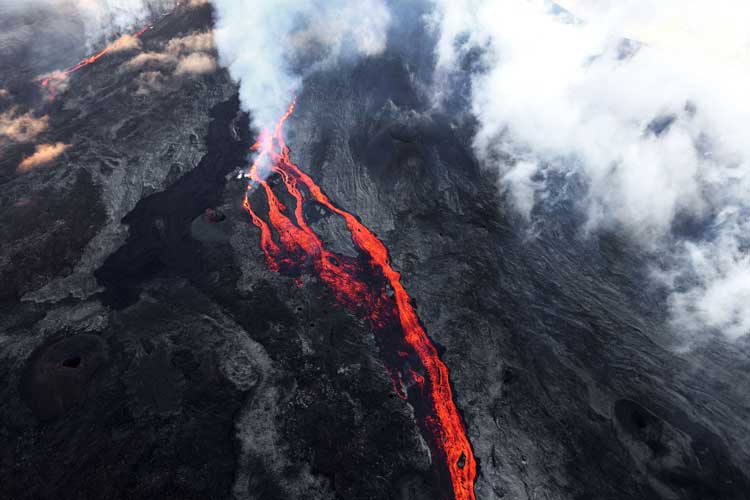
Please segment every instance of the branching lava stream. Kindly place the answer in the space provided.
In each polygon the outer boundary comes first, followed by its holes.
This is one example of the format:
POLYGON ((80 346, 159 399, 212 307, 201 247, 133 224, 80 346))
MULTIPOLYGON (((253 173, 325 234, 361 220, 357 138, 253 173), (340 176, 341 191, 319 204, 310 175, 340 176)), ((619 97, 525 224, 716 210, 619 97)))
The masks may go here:
POLYGON ((247 173, 251 182, 242 204, 261 233, 261 246, 268 264, 273 271, 295 278, 305 274, 314 274, 331 289, 339 302, 355 314, 367 318, 375 334, 396 392, 403 399, 407 399, 414 407, 417 423, 430 448, 440 490, 446 499, 473 500, 476 464, 463 421, 454 402, 447 369, 422 326, 398 272, 392 268, 387 248, 357 217, 333 204, 316 183, 292 162, 282 132, 284 124, 294 111, 293 102, 272 131, 263 131, 253 148, 259 154, 247 173), (331 252, 305 220, 303 206, 314 202, 343 218, 350 232, 359 256, 355 258, 331 252), (252 207, 249 194, 253 189, 262 189, 268 204, 267 221, 252 207), (281 180, 291 202, 287 208, 266 179, 269 175, 277 175, 281 180))

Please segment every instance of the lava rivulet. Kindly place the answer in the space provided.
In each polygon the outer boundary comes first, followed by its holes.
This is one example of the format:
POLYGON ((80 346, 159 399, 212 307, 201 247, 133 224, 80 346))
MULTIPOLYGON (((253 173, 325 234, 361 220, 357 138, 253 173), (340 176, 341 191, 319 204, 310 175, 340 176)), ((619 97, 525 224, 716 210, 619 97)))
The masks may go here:
MULTIPOLYGON (((40 86, 48 91, 50 99, 55 99, 59 85, 63 83, 69 75, 97 61, 104 56, 111 52, 120 48, 123 38, 120 38, 103 49, 99 52, 83 59, 73 66, 63 70, 53 72, 45 76, 39 78, 35 80, 40 86)), ((151 27, 145 27, 129 37, 138 38, 151 27)))
POLYGON ((441 490, 445 492, 445 497, 457 500, 473 500, 476 464, 463 421, 454 402, 447 369, 422 326, 398 272, 392 267, 387 249, 375 234, 350 213, 336 206, 313 180, 293 163, 283 137, 282 128, 294 110, 294 102, 272 131, 263 131, 253 148, 258 154, 249 171, 250 185, 242 204, 261 233, 261 246, 269 266, 274 271, 294 277, 307 273, 316 275, 331 288, 338 301, 354 313, 367 318, 375 333, 396 393, 411 402, 421 431, 430 447, 441 490), (304 219, 304 203, 314 203, 343 218, 349 230, 359 256, 355 258, 331 252, 304 219), (249 194, 253 189, 261 189, 267 201, 267 217, 263 217, 252 207, 249 194), (266 178, 275 175, 282 181, 285 194, 278 195, 266 178))

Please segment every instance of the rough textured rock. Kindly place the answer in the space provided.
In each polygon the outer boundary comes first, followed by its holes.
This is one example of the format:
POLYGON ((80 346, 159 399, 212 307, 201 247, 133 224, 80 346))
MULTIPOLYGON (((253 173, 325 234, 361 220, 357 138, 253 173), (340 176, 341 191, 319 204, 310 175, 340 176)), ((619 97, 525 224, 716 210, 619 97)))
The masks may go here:
POLYGON ((127 227, 120 222, 142 198, 162 190, 197 165, 207 150, 202 138, 206 136, 211 108, 236 92, 224 71, 198 77, 175 75, 170 67, 131 67, 127 62, 139 54, 164 52, 171 39, 211 30, 210 9, 206 6, 199 9, 186 9, 163 19, 141 37, 142 48, 116 52, 75 74, 63 95, 44 105, 39 113, 49 116, 49 126, 35 141, 42 143, 61 142, 68 145, 66 152, 55 161, 22 174, 14 172, 20 160, 18 153, 5 156, 0 167, 3 173, 2 217, 0 221, 9 236, 0 254, 4 296, 23 296, 25 300, 58 301, 70 296, 83 299, 98 291, 92 274, 127 237, 127 227), (139 78, 155 69, 165 82, 145 93, 139 92, 139 78))
MULTIPOLYGON (((295 281, 269 271, 259 245, 259 233, 241 206, 246 181, 235 174, 246 165, 253 134, 226 73, 170 78, 147 94, 138 94, 137 77, 123 65, 135 54, 119 53, 76 75, 63 97, 50 104, 37 103, 50 116, 50 127, 38 141, 71 144, 61 160, 21 175, 14 169, 31 144, 4 143, 1 162, 0 226, 6 239, 0 253, 0 423, 0 498, 335 499, 436 499, 428 449, 415 425, 411 407, 395 395, 372 333, 365 323, 337 305, 330 291, 312 275, 295 281), (222 222, 205 221, 207 207, 227 216, 222 222)), ((481 168, 471 153, 472 121, 437 111, 423 92, 417 40, 406 54, 393 52, 308 78, 288 130, 294 161, 313 176, 335 203, 355 214, 386 243, 429 335, 441 350, 480 467, 475 491, 478 499, 645 499, 743 500, 750 489, 748 345, 714 344, 685 354, 672 351, 660 291, 649 287, 642 253, 610 233, 584 238, 576 231, 578 214, 562 203, 533 232, 514 216, 496 189, 494 176, 481 168)), ((210 9, 184 8, 157 23, 143 39, 144 51, 162 51, 170 39, 210 28, 210 9)), ((313 227, 333 250, 351 255, 355 252, 340 220, 317 205, 305 206, 313 227)))

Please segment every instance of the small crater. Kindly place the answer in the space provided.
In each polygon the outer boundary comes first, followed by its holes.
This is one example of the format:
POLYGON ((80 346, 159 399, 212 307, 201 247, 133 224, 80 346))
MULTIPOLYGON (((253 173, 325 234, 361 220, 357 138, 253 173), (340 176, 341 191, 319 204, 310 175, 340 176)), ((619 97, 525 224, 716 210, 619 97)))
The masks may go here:
POLYGON ((636 403, 628 400, 620 400, 615 405, 615 416, 622 426, 625 431, 632 435, 638 435, 650 429, 655 429, 660 426, 659 419, 636 403))
POLYGON ((648 425, 645 418, 643 414, 638 412, 635 412, 630 415, 633 421, 633 422, 637 428, 641 430, 645 429, 648 425))
POLYGON ((71 407, 85 398, 86 390, 99 367, 108 360, 108 351, 106 343, 99 336, 82 334, 61 339, 41 347, 29 357, 21 382, 21 392, 25 401, 36 417, 42 420, 53 420, 60 417, 71 407))
POLYGON ((672 440, 670 434, 663 421, 641 406, 629 400, 620 400, 615 405, 615 417, 624 432, 632 439, 643 444, 649 450, 652 457, 664 457, 670 453, 670 448, 669 444, 672 440))
POLYGON ((81 362, 81 358, 77 356, 74 357, 70 358, 69 358, 63 361, 62 364, 63 367, 72 368, 77 368, 80 366, 81 362))

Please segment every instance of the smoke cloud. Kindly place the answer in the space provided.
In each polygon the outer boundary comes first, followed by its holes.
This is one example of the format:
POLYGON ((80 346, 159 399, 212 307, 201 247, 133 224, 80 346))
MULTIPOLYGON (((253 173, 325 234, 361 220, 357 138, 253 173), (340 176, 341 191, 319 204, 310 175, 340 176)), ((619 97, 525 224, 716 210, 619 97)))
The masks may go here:
POLYGON ((46 164, 54 160, 67 150, 68 145, 60 142, 52 144, 42 144, 37 146, 35 151, 31 156, 27 157, 18 165, 17 170, 19 172, 26 172, 40 165, 46 164))
POLYGON ((177 75, 182 75, 186 74, 197 75, 211 73, 216 70, 216 62, 214 58, 204 53, 194 53, 181 59, 178 63, 175 73, 177 75))
POLYGON ((114 35, 130 29, 134 26, 144 23, 156 14, 165 12, 175 7, 177 0, 67 0, 75 4, 83 19, 89 41, 95 42, 110 38, 114 35))
POLYGON ((154 92, 159 92, 163 90, 169 79, 182 76, 197 76, 215 72, 218 66, 215 55, 215 49, 213 31, 196 33, 171 39, 164 46, 161 52, 144 52, 136 55, 123 65, 123 70, 141 73, 136 77, 137 95, 144 95, 154 92))
POLYGON ((159 71, 147 71, 142 73, 135 79, 136 87, 135 95, 147 95, 160 92, 165 88, 167 77, 159 71))
POLYGON ((176 64, 176 58, 172 55, 168 53, 156 52, 145 52, 138 54, 125 63, 124 66, 127 70, 136 71, 153 66, 159 67, 163 66, 176 64))
POLYGON ((206 52, 214 50, 214 41, 213 32, 203 32, 172 39, 167 44, 166 51, 175 54, 190 52, 206 52))
POLYGON ((113 42, 110 46, 111 52, 116 52, 132 50, 141 49, 141 43, 140 39, 134 36, 129 34, 125 34, 120 37, 113 42))
POLYGON ((4 138, 16 142, 31 142, 40 134, 46 130, 48 126, 48 116, 35 117, 30 111, 19 115, 15 108, 0 114, 0 139, 4 138))
POLYGON ((240 83, 240 96, 244 108, 251 111, 255 125, 261 128, 270 128, 289 105, 292 95, 298 91, 304 77, 317 69, 341 60, 377 54, 385 49, 388 28, 391 18, 384 0, 361 0, 354 2, 343 0, 214 0, 217 17, 216 40, 221 62, 240 83))
POLYGON ((433 22, 441 34, 437 48, 438 74, 454 74, 470 54, 482 54, 471 82, 471 108, 480 125, 473 147, 483 163, 498 167, 501 184, 524 217, 533 218, 535 207, 560 197, 573 179, 586 185, 582 206, 587 216, 586 230, 605 228, 625 231, 666 264, 653 275, 669 287, 672 322, 678 331, 692 333, 720 332, 733 339, 750 333, 750 261, 747 251, 750 207, 750 136, 747 132, 750 104, 745 94, 750 85, 750 36, 744 24, 750 15, 750 4, 738 0, 572 1, 564 2, 575 11, 572 15, 543 0, 436 0, 433 22))
POLYGON ((150 19, 175 7, 177 0, 0 0, 0 56, 7 58, 20 51, 36 60, 59 59, 60 50, 75 60, 81 55, 77 52, 91 52, 95 46, 110 41, 117 36, 145 23, 150 19))

